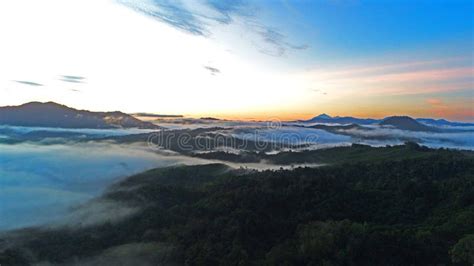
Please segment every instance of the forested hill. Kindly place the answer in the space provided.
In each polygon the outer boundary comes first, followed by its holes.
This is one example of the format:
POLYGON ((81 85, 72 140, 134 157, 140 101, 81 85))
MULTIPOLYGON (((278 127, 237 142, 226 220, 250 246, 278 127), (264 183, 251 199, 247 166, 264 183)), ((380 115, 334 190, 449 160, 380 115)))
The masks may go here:
POLYGON ((350 146, 344 146, 310 150, 283 151, 275 154, 267 154, 263 152, 247 151, 242 151, 239 153, 234 153, 222 151, 216 151, 205 153, 201 153, 191 154, 191 156, 208 159, 244 163, 256 163, 263 162, 280 165, 303 164, 336 164, 360 162, 377 162, 421 158, 426 158, 434 156, 467 156, 474 158, 474 151, 443 149, 433 149, 422 146, 412 142, 408 142, 402 145, 398 145, 381 147, 373 147, 368 145, 354 144, 350 146))
POLYGON ((39 102, 31 102, 18 106, 12 106, 0 107, 0 125, 20 126, 31 127, 77 128, 101 129, 124 128, 132 128, 159 129, 160 127, 151 123, 142 121, 130 115, 120 112, 94 112, 83 110, 78 110, 59 104, 52 102, 43 103, 39 102))
POLYGON ((129 178, 111 188, 101 199, 141 208, 139 212, 122 220, 88 227, 61 229, 33 229, 18 233, 25 235, 14 241, 3 240, 9 243, 8 249, 4 246, 0 258, 0 264, 42 262, 65 263, 90 261, 111 263, 134 259, 142 265, 380 265, 472 265, 474 234, 474 159, 461 153, 440 153, 429 156, 394 160, 387 159, 374 162, 360 162, 316 168, 297 168, 292 170, 264 171, 232 170, 221 164, 176 167, 152 170, 129 178))

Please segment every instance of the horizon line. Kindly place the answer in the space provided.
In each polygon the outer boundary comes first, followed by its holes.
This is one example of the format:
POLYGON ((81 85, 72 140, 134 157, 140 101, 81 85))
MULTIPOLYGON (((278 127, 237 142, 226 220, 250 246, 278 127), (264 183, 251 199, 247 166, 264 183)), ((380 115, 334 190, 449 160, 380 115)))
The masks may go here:
POLYGON ((301 122, 313 119, 322 115, 326 115, 330 117, 329 119, 340 118, 346 118, 367 119, 382 120, 391 117, 395 117, 406 116, 415 119, 427 119, 444 120, 449 122, 470 123, 474 123, 474 118, 463 120, 454 120, 446 117, 436 116, 417 116, 406 113, 396 113, 389 115, 360 116, 356 115, 349 115, 345 114, 343 115, 337 114, 334 116, 330 115, 326 112, 321 112, 317 115, 313 114, 282 116, 275 115, 258 117, 260 116, 249 117, 234 115, 216 115, 212 113, 192 114, 163 114, 159 112, 126 112, 119 110, 98 110, 77 108, 72 106, 52 101, 30 101, 21 104, 0 106, 0 108, 17 107, 35 103, 44 104, 54 104, 81 111, 98 112, 121 112, 136 117, 144 117, 148 116, 158 118, 194 119, 213 118, 224 121, 260 122, 276 121, 285 122, 301 122))

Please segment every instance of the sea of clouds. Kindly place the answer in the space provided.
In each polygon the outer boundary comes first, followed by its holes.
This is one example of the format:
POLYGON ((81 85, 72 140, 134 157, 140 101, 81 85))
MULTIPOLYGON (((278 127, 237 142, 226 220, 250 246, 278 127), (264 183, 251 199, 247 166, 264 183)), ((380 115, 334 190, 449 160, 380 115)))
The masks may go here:
MULTIPOLYGON (((66 139, 54 144, 46 145, 42 142, 34 142, 28 141, 15 144, 0 144, 0 231, 50 223, 69 217, 78 217, 86 221, 84 217, 95 212, 77 213, 77 206, 82 206, 98 196, 110 185, 126 177, 152 168, 183 164, 200 164, 217 162, 187 157, 160 153, 144 144, 117 144, 113 142, 99 141, 77 142, 66 139), (71 216, 72 210, 76 210, 75 214, 71 216)), ((279 141, 289 144, 309 143, 311 148, 322 148, 360 143, 378 146, 402 144, 407 138, 417 140, 420 144, 435 148, 450 148, 474 150, 474 139, 472 131, 447 133, 413 132, 393 129, 374 127, 370 130, 351 129, 339 134, 330 133, 323 130, 292 126, 272 128, 256 124, 248 126, 238 124, 221 132, 237 138, 246 138, 272 142, 279 141)), ((1 127, 6 134, 0 135, 1 139, 8 139, 11 133, 25 134, 34 131, 73 131, 95 136, 118 136, 139 133, 150 132, 137 129, 127 130, 101 130, 30 128, 20 127, 1 127)), ((263 164, 228 164, 233 167, 246 167, 258 169, 271 169, 280 167, 263 164)), ((88 206, 92 210, 100 210, 96 214, 105 209, 113 209, 108 203, 102 203, 88 206)), ((131 213, 135 210, 122 206, 115 212, 124 214, 131 213)))
POLYGON ((86 143, 69 143, 53 145, 42 145, 29 143, 12 145, 0 144, 0 230, 12 229, 51 222, 63 217, 70 212, 72 208, 88 201, 101 194, 109 185, 126 177, 152 168, 183 164, 190 164, 203 163, 198 160, 179 156, 167 156, 158 154, 150 150, 146 146, 134 145, 122 145, 100 142, 90 142, 86 143))

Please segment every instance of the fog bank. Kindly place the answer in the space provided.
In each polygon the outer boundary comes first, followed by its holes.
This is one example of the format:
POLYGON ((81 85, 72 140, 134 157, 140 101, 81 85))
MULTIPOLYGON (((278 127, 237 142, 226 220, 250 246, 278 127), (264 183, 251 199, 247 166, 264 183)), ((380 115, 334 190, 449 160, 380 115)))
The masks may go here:
POLYGON ((0 230, 11 229, 51 222, 67 214, 71 208, 87 201, 99 195, 110 184, 128 176, 153 168, 181 164, 191 164, 197 162, 193 159, 177 156, 166 156, 157 154, 143 146, 133 145, 119 145, 107 143, 84 143, 80 144, 46 145, 25 144, 11 145, 0 144, 0 230))

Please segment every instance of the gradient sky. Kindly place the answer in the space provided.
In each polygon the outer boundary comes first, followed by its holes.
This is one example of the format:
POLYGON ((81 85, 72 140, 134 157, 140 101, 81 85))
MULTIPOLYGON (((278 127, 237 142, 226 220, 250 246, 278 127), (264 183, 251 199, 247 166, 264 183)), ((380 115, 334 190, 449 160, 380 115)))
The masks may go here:
POLYGON ((474 121, 474 12, 473 1, 399 0, 364 1, 360 0, 300 0, 244 1, 202 0, 184 1, 158 0, 1 0, 0 5, 0 105, 16 105, 31 101, 55 101, 75 108, 102 111, 146 112, 247 119, 282 119, 307 118, 323 112, 333 115, 347 115, 379 118, 384 116, 405 114, 417 117, 441 117, 455 120, 474 121))

